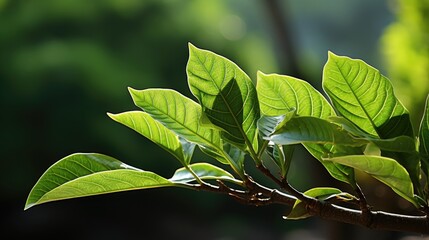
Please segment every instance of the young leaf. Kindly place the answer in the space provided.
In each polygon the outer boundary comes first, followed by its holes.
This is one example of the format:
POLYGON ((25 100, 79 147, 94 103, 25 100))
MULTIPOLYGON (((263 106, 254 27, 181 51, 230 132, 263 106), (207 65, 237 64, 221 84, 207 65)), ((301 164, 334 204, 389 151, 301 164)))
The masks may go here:
POLYGON ((327 158, 325 160, 334 162, 342 164, 367 173, 373 177, 377 179, 391 188, 395 192, 402 197, 412 203, 417 207, 419 206, 414 198, 414 194, 413 185, 411 181, 410 177, 406 169, 393 159, 379 156, 353 155, 343 156, 339 157, 327 158))
POLYGON ((256 152, 258 145, 257 138, 256 123, 259 118, 259 106, 255 88, 250 78, 235 64, 229 60, 210 51, 199 49, 191 44, 189 44, 189 58, 187 66, 187 71, 188 81, 191 91, 201 104, 205 117, 215 126, 223 130, 221 135, 232 143, 242 148, 246 146, 256 152))
MULTIPOLYGON (((231 182, 239 184, 242 184, 242 181, 235 179, 233 175, 223 169, 208 163, 197 163, 189 165, 192 170, 200 179, 209 180, 222 180, 231 182)), ((173 176, 168 180, 176 183, 189 183, 196 180, 192 174, 185 168, 181 168, 176 170, 173 176)))
POLYGON ((47 202, 80 197, 123 191, 161 187, 174 186, 175 184, 168 180, 154 173, 141 170, 127 165, 111 157, 105 155, 93 153, 81 153, 67 156, 51 166, 40 178, 31 191, 25 205, 25 209, 47 202))
MULTIPOLYGON (((308 197, 316 198, 321 201, 331 200, 337 198, 341 199, 342 201, 346 201, 355 200, 355 197, 347 193, 345 193, 340 190, 335 188, 325 187, 314 188, 309 190, 303 193, 308 197)), ((291 211, 285 219, 295 220, 302 219, 312 216, 308 212, 305 204, 301 201, 297 199, 291 211)))
POLYGON ((328 59, 323 71, 323 88, 330 98, 337 111, 343 116, 352 122, 365 132, 381 138, 392 138, 403 135, 413 137, 413 132, 408 112, 405 108, 395 96, 390 81, 377 70, 360 60, 356 60, 345 57, 338 56, 330 52, 328 59))
POLYGON ((278 130, 267 139, 277 144, 284 145, 288 145, 302 143, 334 144, 340 145, 361 146, 368 142, 353 138, 347 131, 343 130, 340 126, 319 118, 311 117, 305 116, 307 117, 295 117, 289 120, 283 127, 278 130))
POLYGON ((185 166, 189 164, 191 159, 192 154, 196 144, 192 144, 183 139, 182 138, 182 142, 177 135, 173 132, 160 123, 155 120, 148 114, 144 112, 140 111, 132 111, 118 114, 114 114, 108 113, 108 116, 114 120, 134 130, 163 148, 174 156, 185 166))
POLYGON ((428 179, 429 179, 429 95, 428 95, 422 120, 420 125, 419 136, 420 145, 419 146, 419 150, 422 160, 422 168, 428 179))

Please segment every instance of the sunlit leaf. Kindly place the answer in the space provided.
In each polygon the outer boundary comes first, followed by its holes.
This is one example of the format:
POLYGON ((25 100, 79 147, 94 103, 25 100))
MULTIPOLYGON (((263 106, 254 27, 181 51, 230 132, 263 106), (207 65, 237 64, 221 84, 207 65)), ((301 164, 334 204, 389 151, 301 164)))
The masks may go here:
MULTIPOLYGON (((315 89, 308 83, 302 80, 293 77, 275 74, 265 74, 258 71, 257 87, 256 85, 261 110, 262 114, 270 116, 278 116, 294 110, 298 116, 311 116, 325 119, 331 116, 336 116, 332 107, 322 94, 315 89)), ((336 163, 322 161, 322 157, 328 152, 334 152, 334 146, 327 144, 323 144, 303 143, 304 147, 318 160, 320 161, 332 176, 338 180, 349 183, 354 181, 353 169, 340 166, 336 163)))
MULTIPOLYGON (((189 165, 192 170, 200 179, 207 180, 219 180, 233 182, 239 184, 243 183, 235 178, 230 173, 223 169, 208 163, 197 163, 189 165)), ((188 183, 192 182, 196 180, 194 176, 185 168, 179 168, 169 180, 176 183, 188 183)))
POLYGON ((199 49, 191 44, 189 44, 189 58, 187 66, 187 71, 188 81, 191 91, 196 97, 200 103, 203 111, 205 115, 203 119, 207 119, 215 126, 223 130, 221 135, 232 143, 244 149, 244 146, 251 148, 256 152, 258 146, 257 139, 256 122, 259 118, 259 107, 256 90, 250 78, 235 64, 229 60, 210 51, 199 49))
POLYGON ((285 114, 295 109, 298 116, 312 116, 321 118, 325 118, 329 116, 335 115, 334 111, 330 105, 323 96, 322 94, 312 87, 309 83, 299 79, 288 76, 273 74, 265 74, 261 72, 258 72, 257 77, 257 85, 256 87, 260 105, 261 113, 268 116, 277 116, 285 114))
MULTIPOLYGON (((129 88, 130 92, 134 102, 137 106, 141 108, 159 122, 175 133, 189 141, 211 150, 222 156, 222 140, 221 142, 219 131, 201 125, 199 121, 201 114, 201 108, 197 103, 173 90, 163 89, 156 89, 136 90, 129 88)), ((228 162, 226 159, 222 159, 224 164, 228 162)))
POLYGON ((367 173, 373 177, 377 179, 391 188, 395 192, 402 197, 417 206, 417 204, 414 198, 414 194, 413 185, 411 181, 410 177, 406 169, 393 159, 379 156, 353 155, 339 157, 327 158, 325 160, 339 163, 353 168, 367 173))
POLYGON ((361 129, 368 133, 381 138, 391 138, 403 135, 413 137, 413 132, 409 117, 409 113, 395 96, 390 81, 377 70, 360 60, 356 60, 346 57, 338 56, 330 52, 328 59, 323 72, 323 87, 330 98, 337 111, 344 117, 352 122, 361 129))
POLYGON ((67 156, 51 166, 40 178, 31 191, 26 202, 25 210, 33 206, 48 202, 66 199, 82 197, 123 191, 161 187, 174 186, 175 184, 164 178, 154 173, 141 170, 127 165, 111 157, 105 155, 92 153, 81 153, 67 156))
MULTIPOLYGON (((336 55, 330 52, 328 59, 323 72, 323 87, 338 112, 365 132, 383 139, 395 138, 402 135, 413 137, 413 131, 408 111, 396 97, 391 84, 389 80, 385 77, 376 69, 362 61, 336 55)), ((400 164, 406 168, 409 173, 414 185, 419 189, 419 161, 414 158, 415 153, 401 153, 382 150, 381 155, 396 159, 400 164)))
POLYGON ((173 155, 184 165, 189 164, 195 145, 188 142, 184 140, 180 141, 178 136, 173 132, 160 123, 155 120, 148 114, 144 112, 140 111, 131 111, 118 114, 112 114, 108 113, 108 116, 114 120, 132 129, 154 142, 173 155))

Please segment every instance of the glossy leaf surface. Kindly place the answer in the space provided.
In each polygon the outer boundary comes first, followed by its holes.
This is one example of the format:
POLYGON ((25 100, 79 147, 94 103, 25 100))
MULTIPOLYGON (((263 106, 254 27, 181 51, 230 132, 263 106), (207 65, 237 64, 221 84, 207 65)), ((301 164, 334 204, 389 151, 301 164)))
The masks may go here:
POLYGON ((178 136, 173 132, 160 123, 155 120, 148 114, 144 112, 140 111, 131 111, 118 114, 108 114, 110 118, 134 130, 145 137, 152 141, 173 155, 184 165, 189 164, 191 159, 192 154, 195 145, 189 143, 184 140, 180 141, 178 136))
POLYGON ((30 192, 25 207, 27 209, 33 206, 47 202, 94 195, 124 191, 151 188, 174 186, 172 182, 154 173, 141 170, 127 165, 111 157, 105 155, 92 153, 81 153, 68 156, 60 160, 49 168, 41 177, 30 192))
POLYGON ((413 185, 411 181, 410 177, 406 169, 393 159, 379 156, 352 155, 339 157, 329 158, 325 160, 336 162, 353 168, 367 173, 373 177, 377 179, 391 188, 392 190, 405 199, 416 205, 416 201, 414 199, 414 194, 413 185))
POLYGON ((377 70, 360 60, 356 60, 346 57, 338 56, 330 52, 328 60, 324 68, 323 75, 323 87, 338 112, 365 132, 381 138, 391 138, 403 135, 413 136, 412 128, 408 112, 405 108, 395 96, 390 81, 377 70))
MULTIPOLYGON (((298 116, 311 116, 324 119, 335 115, 333 108, 320 92, 315 89, 308 83, 302 80, 288 76, 273 74, 265 74, 258 71, 257 89, 260 106, 262 114, 270 116, 276 116, 289 113, 293 108, 298 116)), ((349 183, 354 181, 353 173, 353 169, 341 166, 336 166, 340 164, 330 162, 322 161, 322 157, 328 152, 334 152, 333 146, 329 144, 325 144, 303 143, 304 147, 327 169, 331 176, 341 181, 349 183)))
POLYGON ((257 151, 257 130, 256 123, 259 118, 259 108, 256 90, 250 78, 235 64, 229 60, 210 51, 200 49, 190 44, 189 47, 189 58, 187 66, 187 71, 188 81, 191 91, 201 104, 203 111, 205 115, 203 119, 207 119, 213 125, 223 130, 222 135, 230 142, 244 149, 246 146, 257 151))
MULTIPOLYGON (((197 163, 189 165, 192 170, 200 179, 207 180, 221 180, 233 182, 241 184, 241 181, 235 179, 233 175, 223 169, 208 163, 197 163)), ((194 176, 185 168, 179 168, 169 180, 176 183, 189 183, 195 181, 194 176)))
MULTIPOLYGON (((219 132, 217 130, 203 126, 200 122, 201 114, 201 108, 197 103, 177 92, 173 90, 161 89, 154 89, 138 90, 130 89, 131 95, 135 104, 149 114, 156 120, 175 133, 189 141, 197 144, 216 153, 220 156, 222 156, 222 143, 219 132)), ((224 163, 228 163, 227 159, 221 158, 216 158, 224 163)))

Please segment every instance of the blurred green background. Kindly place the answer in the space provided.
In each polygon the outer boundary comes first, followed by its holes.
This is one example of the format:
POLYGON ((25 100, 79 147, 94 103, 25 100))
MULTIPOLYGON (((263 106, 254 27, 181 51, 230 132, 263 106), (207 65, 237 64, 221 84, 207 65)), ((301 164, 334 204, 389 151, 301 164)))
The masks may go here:
MULTIPOLYGON (((281 220, 288 209, 282 206, 254 207, 244 206, 225 196, 180 189, 159 189, 119 193, 50 203, 22 211, 27 195, 37 180, 48 167, 61 158, 74 152, 100 152, 117 158, 128 164, 169 177, 179 165, 168 154, 146 139, 109 119, 105 112, 116 113, 136 109, 127 91, 128 86, 138 89, 153 88, 172 88, 191 98, 187 85, 185 69, 188 56, 187 43, 219 53, 235 62, 254 80, 257 71, 290 75, 304 79, 320 90, 322 69, 327 57, 328 50, 338 54, 362 59, 389 77, 397 88, 397 94, 411 112, 416 132, 426 96, 429 91, 429 0, 380 1, 364 0, 329 0, 321 1, 299 0, 278 1, 272 0, 92 0, 0 0, 0 102, 2 111, 0 121, 2 162, 0 179, 3 234, 16 238, 37 237, 67 239, 282 239, 345 239, 360 239, 364 237, 383 239, 399 239, 409 234, 365 230, 359 227, 313 219, 294 222, 281 220)), ((300 190, 333 183, 317 162, 308 157, 293 166, 290 178, 300 190)), ((407 210, 407 206, 399 201, 377 202, 376 196, 385 197, 392 193, 367 179, 366 190, 374 205, 396 211, 407 210)), ((306 156, 303 151, 297 153, 306 156)))

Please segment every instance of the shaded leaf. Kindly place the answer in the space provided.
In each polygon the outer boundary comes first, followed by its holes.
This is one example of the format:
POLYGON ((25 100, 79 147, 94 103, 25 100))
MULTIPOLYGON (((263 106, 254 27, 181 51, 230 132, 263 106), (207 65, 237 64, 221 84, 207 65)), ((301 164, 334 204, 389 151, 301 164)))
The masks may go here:
POLYGON ((420 125, 419 134, 419 140, 420 144, 419 146, 419 150, 422 160, 422 168, 428 179, 429 179, 429 95, 428 95, 422 120, 420 125))
POLYGON ((413 185, 411 181, 410 177, 406 169, 393 159, 379 156, 351 155, 349 156, 343 156, 339 157, 327 158, 325 160, 339 163, 353 168, 367 173, 373 177, 377 179, 391 188, 392 190, 405 199, 409 201, 418 207, 416 202, 414 198, 414 194, 413 185))
POLYGON ((267 147, 267 153, 270 157, 280 169, 280 175, 284 178, 285 178, 289 170, 293 154, 295 149, 295 145, 289 145, 283 146, 275 144, 267 147))
POLYGON ((329 122, 323 119, 305 116, 306 117, 295 117, 291 119, 282 127, 269 137, 267 139, 277 144, 284 145, 288 145, 302 143, 334 144, 341 145, 360 146, 365 144, 368 142, 359 139, 353 138, 348 132, 344 130, 338 125, 329 122))
POLYGON ((250 78, 235 64, 229 60, 210 51, 200 49, 189 43, 189 58, 187 66, 187 71, 188 81, 191 91, 201 104, 203 111, 205 115, 203 119, 207 119, 215 126, 223 130, 222 136, 232 143, 244 149, 244 146, 251 148, 256 152, 258 146, 257 139, 256 122, 259 118, 259 106, 255 88, 250 78))
POLYGON ((164 178, 154 173, 141 170, 127 165, 111 157, 105 155, 92 153, 81 153, 67 156, 51 166, 39 179, 31 191, 26 201, 25 210, 33 206, 48 202, 66 199, 82 197, 115 192, 159 187, 174 186, 175 184, 164 178))
POLYGON ((382 150, 390 151, 395 152, 412 152, 416 151, 416 146, 415 141, 413 138, 404 135, 392 138, 385 139, 381 139, 377 136, 372 135, 365 132, 358 128, 355 124, 344 118, 336 116, 328 117, 328 119, 333 122, 339 124, 346 130, 352 134, 357 138, 361 138, 373 143, 382 150))

